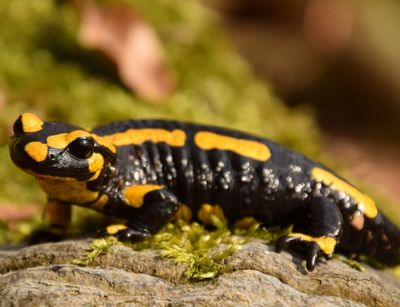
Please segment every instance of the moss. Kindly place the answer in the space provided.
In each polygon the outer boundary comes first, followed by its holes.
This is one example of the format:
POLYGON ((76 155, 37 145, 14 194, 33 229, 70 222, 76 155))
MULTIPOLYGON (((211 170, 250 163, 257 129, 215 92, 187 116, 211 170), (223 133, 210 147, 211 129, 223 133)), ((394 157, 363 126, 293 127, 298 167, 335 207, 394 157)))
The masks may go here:
POLYGON ((146 248, 150 248, 160 250, 162 256, 172 259, 177 264, 182 264, 186 266, 185 275, 186 279, 197 280, 211 279, 219 274, 228 270, 224 263, 225 259, 229 257, 233 252, 237 250, 244 241, 243 239, 232 235, 225 224, 212 231, 207 230, 201 225, 197 223, 192 223, 189 225, 179 222, 175 224, 167 224, 162 231, 146 240, 132 245, 135 250, 140 250, 146 248), (218 245, 218 251, 215 250, 218 245))
POLYGON ((258 223, 249 229, 245 230, 234 229, 233 232, 229 229, 225 221, 219 220, 216 216, 212 216, 212 220, 215 230, 207 230, 204 226, 194 222, 190 224, 186 224, 180 221, 174 224, 167 224, 162 231, 142 242, 136 243, 131 246, 136 250, 140 250, 146 248, 150 248, 160 250, 162 256, 172 259, 177 264, 181 264, 185 265, 185 277, 190 280, 197 280, 212 279, 222 273, 229 271, 229 267, 225 263, 226 259, 242 246, 241 245, 255 238, 263 239, 267 243, 272 243, 281 235, 288 232, 288 229, 262 229, 258 223))
MULTIPOLYGON (((159 233, 144 240, 133 244, 124 243, 135 250, 152 249, 159 250, 162 256, 173 260, 174 264, 180 264, 185 266, 184 274, 186 279, 191 280, 201 280, 212 279, 222 273, 230 271, 230 267, 226 265, 226 259, 228 258, 245 243, 254 238, 258 238, 262 239, 267 243, 272 243, 281 235, 290 231, 290 229, 262 229, 258 223, 249 229, 243 230, 236 229, 232 232, 227 226, 226 221, 219 220, 216 216, 212 216, 212 220, 215 228, 214 230, 208 230, 203 226, 195 222, 188 224, 181 221, 174 223, 168 223, 159 233)), ((113 236, 94 240, 90 247, 82 258, 71 260, 69 263, 84 266, 91 265, 98 256, 106 254, 110 247, 119 243, 113 236)))
POLYGON ((114 237, 104 237, 106 238, 101 238, 93 240, 89 249, 85 252, 84 256, 80 258, 72 259, 69 264, 73 264, 81 266, 88 266, 98 257, 107 253, 111 246, 118 244, 119 244, 118 240, 114 237))
POLYGON ((334 254, 333 258, 338 260, 342 262, 356 270, 360 271, 361 272, 365 272, 365 270, 364 266, 362 266, 360 262, 356 260, 351 258, 347 258, 341 255, 335 254, 334 254))

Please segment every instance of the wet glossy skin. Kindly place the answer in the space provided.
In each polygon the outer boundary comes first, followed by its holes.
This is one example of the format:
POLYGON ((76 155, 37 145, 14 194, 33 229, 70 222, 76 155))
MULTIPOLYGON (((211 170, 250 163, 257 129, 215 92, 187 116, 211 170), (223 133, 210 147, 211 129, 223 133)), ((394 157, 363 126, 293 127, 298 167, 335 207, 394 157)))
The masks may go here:
POLYGON ((60 213, 69 204, 76 204, 127 219, 126 225, 114 225, 107 228, 107 232, 126 240, 136 240, 155 233, 174 216, 189 218, 209 224, 211 214, 224 215, 231 224, 248 224, 251 218, 267 225, 294 225, 292 233, 279 239, 277 243, 277 249, 287 248, 299 250, 305 255, 308 269, 313 269, 319 256, 330 257, 335 249, 346 253, 367 254, 388 265, 398 264, 400 260, 399 252, 400 234, 396 227, 378 212, 373 200, 320 164, 269 140, 230 130, 171 121, 151 120, 136 120, 113 123, 87 131, 75 126, 54 122, 43 122, 33 115, 25 113, 19 118, 14 126, 15 136, 10 148, 12 159, 18 166, 34 175, 49 196, 49 208, 58 225, 66 226, 60 213))

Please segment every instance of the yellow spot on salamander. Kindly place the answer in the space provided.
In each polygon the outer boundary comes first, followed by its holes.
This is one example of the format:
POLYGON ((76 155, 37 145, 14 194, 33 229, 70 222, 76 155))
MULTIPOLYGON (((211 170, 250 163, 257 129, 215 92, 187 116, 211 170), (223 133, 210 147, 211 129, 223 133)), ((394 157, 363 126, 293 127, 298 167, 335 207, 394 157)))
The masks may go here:
POLYGON ((292 233, 288 236, 300 238, 301 240, 311 242, 316 242, 319 246, 322 251, 327 255, 331 255, 334 251, 337 242, 335 238, 325 236, 319 237, 313 237, 305 234, 299 233, 292 233))
POLYGON ((112 144, 110 140, 105 137, 99 136, 95 134, 92 133, 91 135, 95 140, 96 142, 105 147, 109 149, 112 153, 116 153, 116 149, 114 145, 112 144))
POLYGON ((113 134, 101 137, 105 142, 109 142, 116 146, 121 146, 133 144, 134 145, 140 145, 148 141, 156 143, 164 142, 169 145, 175 147, 184 146, 186 141, 186 135, 183 130, 177 129, 171 131, 163 129, 153 128, 145 128, 143 129, 128 129, 127 131, 113 134))
POLYGON ((107 195, 103 194, 94 202, 89 205, 91 209, 99 210, 103 209, 106 204, 107 204, 108 200, 108 199, 107 195))
POLYGON ((130 186, 126 188, 125 189, 123 193, 125 202, 130 206, 137 208, 140 208, 143 204, 145 195, 150 192, 161 189, 162 187, 163 186, 147 184, 145 185, 136 185, 130 186))
POLYGON ((37 117, 36 115, 29 113, 25 113, 21 115, 21 118, 22 128, 25 133, 29 133, 36 132, 42 130, 42 129, 44 122, 37 117))
POLYGON ((47 145, 50 146, 54 148, 62 149, 66 147, 69 143, 67 141, 67 133, 62 133, 60 134, 52 135, 48 137, 47 138, 47 145))
POLYGON ((242 219, 237 221, 234 225, 235 228, 243 229, 247 229, 256 224, 258 222, 252 217, 246 217, 242 219))
POLYGON ((189 222, 192 218, 192 213, 191 209, 187 206, 188 205, 182 204, 179 208, 175 215, 175 219, 179 219, 185 222, 189 222))
POLYGON ((114 235, 118 233, 119 231, 127 228, 128 227, 122 224, 115 224, 108 226, 106 229, 107 234, 112 235, 114 235))
POLYGON ((219 218, 221 221, 225 219, 224 213, 222 208, 218 205, 213 205, 205 203, 201 207, 197 214, 198 217, 200 221, 201 221, 205 224, 212 224, 211 217, 213 215, 219 218))
POLYGON ((50 136, 47 139, 47 145, 53 147, 53 148, 62 149, 66 148, 71 142, 80 137, 91 137, 90 133, 84 130, 76 130, 69 133, 62 133, 50 136))
POLYGON ((331 173, 323 169, 315 167, 312 170, 311 174, 315 181, 320 182, 328 186, 337 191, 345 193, 352 197, 357 203, 358 209, 366 216, 371 219, 377 217, 378 211, 376 205, 373 199, 366 195, 362 193, 357 189, 344 181, 340 179, 331 173))
POLYGON ((46 159, 48 151, 48 149, 47 145, 39 142, 34 141, 36 142, 31 142, 27 144, 26 144, 24 148, 26 152, 31 158, 37 162, 42 162, 46 159))
POLYGON ((196 133, 194 140, 196 145, 200 148, 204 150, 210 150, 214 149, 221 150, 227 150, 252 159, 262 161, 266 161, 270 158, 271 154, 269 148, 264 144, 256 141, 243 139, 239 139, 210 132, 204 131, 196 133))
POLYGON ((87 159, 89 171, 92 173, 94 173, 94 176, 88 181, 91 181, 97 179, 103 167, 104 163, 104 159, 102 155, 98 153, 93 153, 92 156, 87 159))

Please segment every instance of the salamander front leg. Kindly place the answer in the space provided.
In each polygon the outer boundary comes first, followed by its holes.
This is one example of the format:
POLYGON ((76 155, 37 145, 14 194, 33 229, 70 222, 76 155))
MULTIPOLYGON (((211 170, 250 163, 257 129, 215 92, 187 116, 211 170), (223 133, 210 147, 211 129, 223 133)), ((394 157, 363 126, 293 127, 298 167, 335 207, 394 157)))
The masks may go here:
POLYGON ((106 229, 107 234, 116 236, 121 240, 134 242, 145 238, 158 232, 174 215, 177 211, 180 205, 174 194, 163 188, 158 186, 150 186, 154 188, 151 188, 146 185, 144 186, 131 186, 128 191, 125 191, 126 202, 130 205, 138 207, 137 214, 129 219, 126 225, 111 225, 106 229))
POLYGON ((71 206, 70 204, 51 199, 49 199, 43 211, 43 220, 49 221, 49 227, 42 229, 37 230, 33 232, 30 236, 28 241, 32 244, 53 241, 58 241, 63 239, 67 236, 68 232, 68 228, 70 223, 71 217, 71 206))
POLYGON ((279 252, 286 248, 299 251, 304 254, 306 261, 306 266, 309 271, 313 271, 319 256, 324 256, 327 260, 332 257, 335 247, 342 234, 342 227, 343 221, 341 213, 338 207, 329 199, 321 197, 316 197, 307 204, 300 208, 296 215, 293 227, 293 232, 278 239, 276 243, 276 250, 279 252))

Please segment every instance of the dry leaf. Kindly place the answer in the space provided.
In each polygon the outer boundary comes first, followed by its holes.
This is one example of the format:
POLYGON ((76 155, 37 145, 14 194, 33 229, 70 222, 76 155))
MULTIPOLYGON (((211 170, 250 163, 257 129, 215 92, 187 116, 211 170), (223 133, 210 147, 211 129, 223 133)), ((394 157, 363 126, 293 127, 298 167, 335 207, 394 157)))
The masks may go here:
POLYGON ((304 34, 309 43, 326 56, 334 56, 348 45, 352 35, 354 14, 351 3, 345 0, 333 0, 329 1, 323 0, 312 0, 308 2, 304 15, 303 28, 304 34))
POLYGON ((131 90, 144 98, 154 101, 159 101, 167 97, 173 90, 175 86, 175 80, 171 73, 166 67, 163 51, 156 35, 152 28, 141 18, 134 13, 130 7, 119 5, 109 5, 99 6, 90 1, 78 1, 81 20, 79 38, 82 45, 99 50, 116 64, 122 82, 131 90))
POLYGON ((7 222, 14 222, 23 220, 27 220, 33 218, 36 213, 40 210, 38 206, 31 204, 33 205, 29 205, 22 207, 16 207, 15 205, 9 204, 0 204, 0 221, 7 222))

